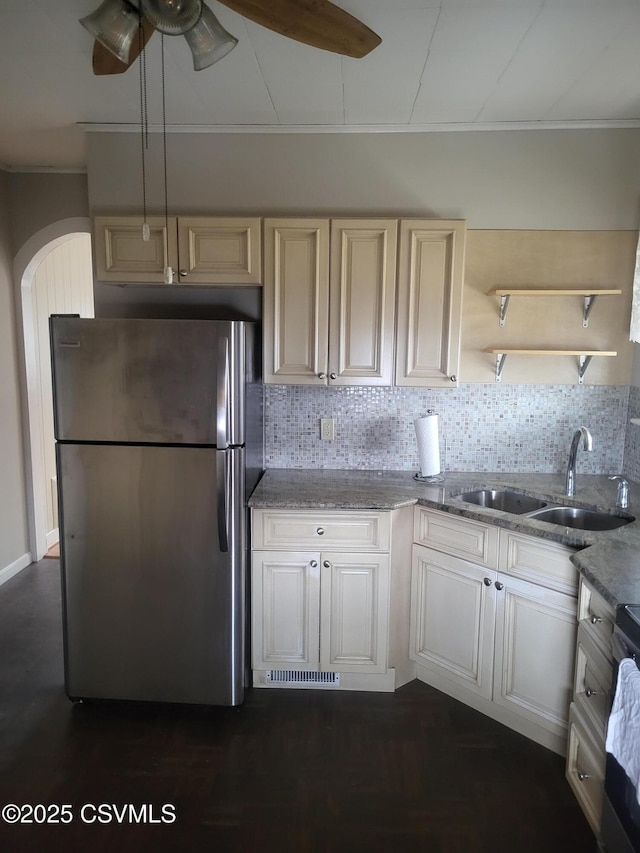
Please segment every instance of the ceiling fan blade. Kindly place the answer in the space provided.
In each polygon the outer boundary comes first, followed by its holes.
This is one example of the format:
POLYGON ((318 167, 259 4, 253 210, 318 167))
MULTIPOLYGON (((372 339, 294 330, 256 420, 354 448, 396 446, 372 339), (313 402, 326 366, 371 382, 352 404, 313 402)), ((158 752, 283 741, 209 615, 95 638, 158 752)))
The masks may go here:
POLYGON ((360 21, 328 0, 218 0, 244 17, 294 40, 319 48, 355 58, 362 58, 381 43, 381 38, 360 21))
MULTIPOLYGON (((93 55, 93 71, 96 76, 118 74, 126 72, 139 56, 141 48, 140 39, 136 36, 131 45, 128 61, 126 63, 121 61, 97 40, 94 42, 93 55)), ((142 46, 145 46, 151 37, 155 30, 151 23, 142 17, 143 41, 142 46)))

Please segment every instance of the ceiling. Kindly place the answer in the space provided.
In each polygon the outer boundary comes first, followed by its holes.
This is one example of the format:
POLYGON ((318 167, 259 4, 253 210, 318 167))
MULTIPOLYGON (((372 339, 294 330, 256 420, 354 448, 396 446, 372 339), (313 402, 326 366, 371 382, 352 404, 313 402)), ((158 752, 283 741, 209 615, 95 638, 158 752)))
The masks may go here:
MULTIPOLYGON (((408 131, 536 126, 640 126, 640 0, 334 0, 382 36, 382 44, 363 60, 345 58, 293 42, 246 20, 214 0, 207 1, 224 26, 240 40, 238 46, 218 64, 197 73, 192 70, 190 52, 183 37, 165 37, 167 118, 168 126, 189 125, 200 131, 408 131)), ((83 123, 129 125, 140 123, 137 64, 124 75, 97 78, 91 71, 92 39, 77 20, 97 8, 100 0, 0 0, 0 165, 13 170, 35 168, 77 170, 85 166, 83 123)), ((160 123, 160 36, 155 34, 147 49, 150 123, 160 123)))

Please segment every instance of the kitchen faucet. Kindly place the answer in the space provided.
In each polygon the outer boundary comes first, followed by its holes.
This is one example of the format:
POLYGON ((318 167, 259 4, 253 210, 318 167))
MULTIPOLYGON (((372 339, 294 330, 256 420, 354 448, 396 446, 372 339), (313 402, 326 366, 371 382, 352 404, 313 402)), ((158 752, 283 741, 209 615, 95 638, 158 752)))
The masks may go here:
POLYGON ((591 434, 586 427, 581 426, 574 434, 570 449, 566 475, 565 496, 575 496, 576 458, 581 438, 583 441, 583 450, 590 452, 593 448, 593 442, 591 434))

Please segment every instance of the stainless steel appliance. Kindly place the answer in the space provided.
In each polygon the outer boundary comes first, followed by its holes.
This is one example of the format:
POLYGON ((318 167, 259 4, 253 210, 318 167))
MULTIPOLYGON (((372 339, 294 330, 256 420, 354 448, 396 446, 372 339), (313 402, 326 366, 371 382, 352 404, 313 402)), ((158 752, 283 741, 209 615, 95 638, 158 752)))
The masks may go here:
POLYGON ((243 701, 245 674, 247 512, 245 499, 262 473, 262 390, 255 325, 238 321, 124 319, 84 319, 59 315, 50 319, 60 513, 66 692, 71 699, 95 698, 234 705, 243 701))
MULTIPOLYGON (((640 809, 635 786, 612 754, 606 753, 606 764, 601 835, 599 849, 605 853, 637 853, 640 849, 640 809)), ((613 649, 614 667, 612 695, 615 691, 617 676, 617 666, 623 658, 631 658, 640 666, 640 605, 622 605, 617 608, 612 645, 613 649)))

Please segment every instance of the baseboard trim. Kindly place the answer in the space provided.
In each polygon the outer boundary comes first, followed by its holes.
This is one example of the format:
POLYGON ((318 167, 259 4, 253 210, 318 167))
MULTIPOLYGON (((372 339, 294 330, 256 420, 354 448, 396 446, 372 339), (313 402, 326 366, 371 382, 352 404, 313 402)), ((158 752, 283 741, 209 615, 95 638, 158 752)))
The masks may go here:
POLYGON ((0 570, 0 586, 9 580, 33 562, 31 553, 26 553, 12 563, 0 570))

